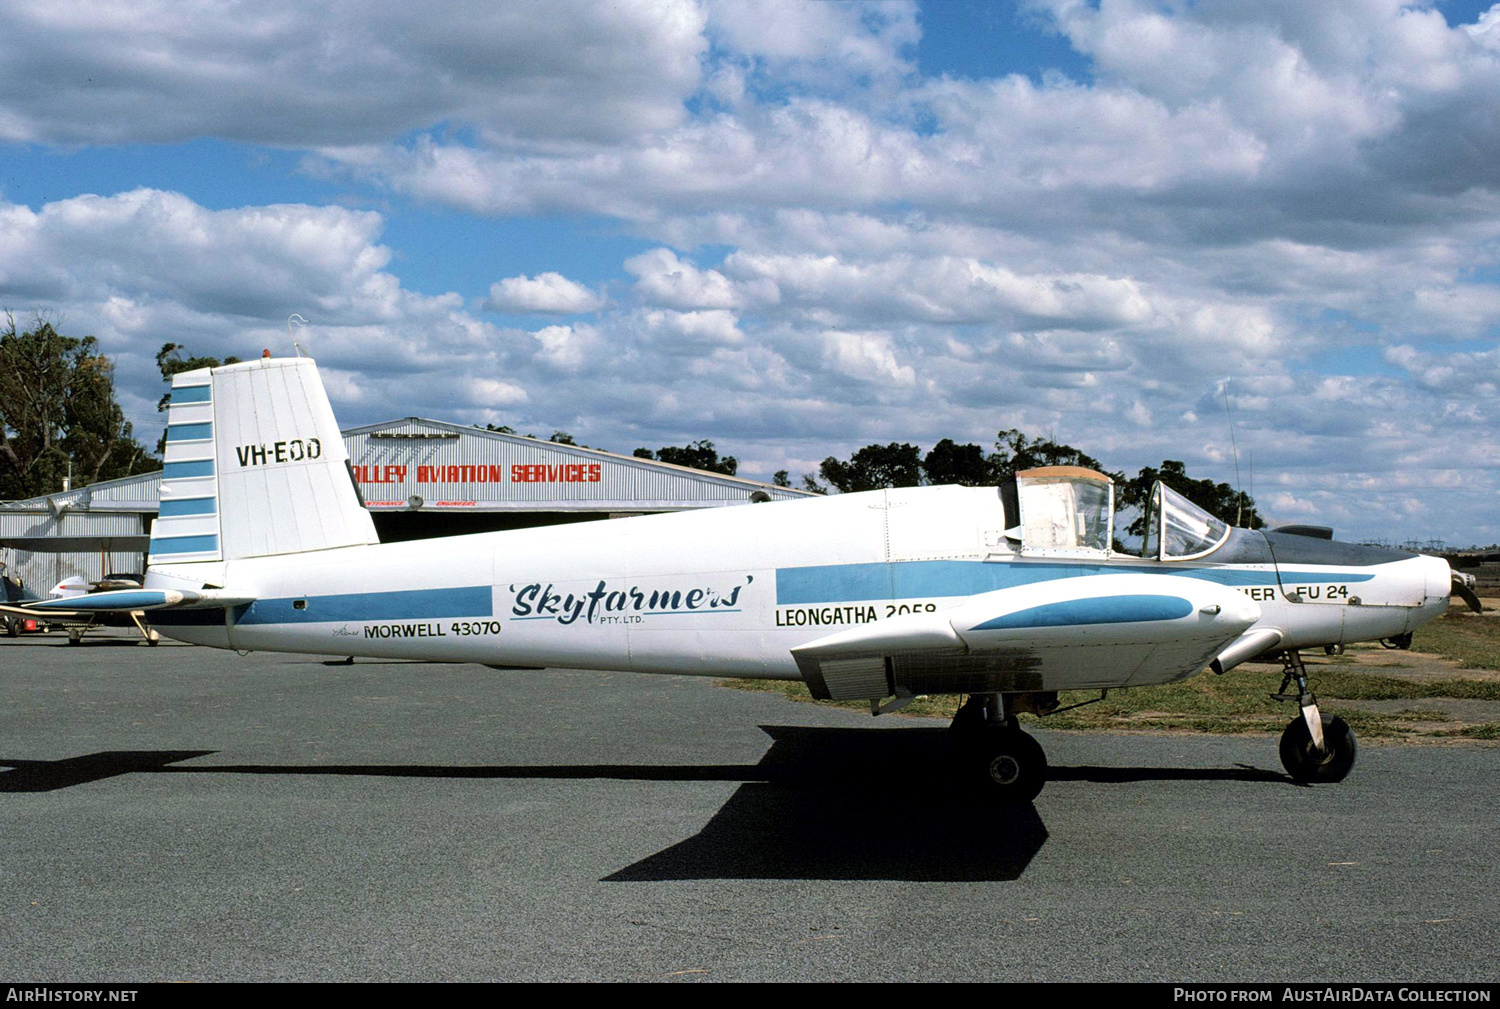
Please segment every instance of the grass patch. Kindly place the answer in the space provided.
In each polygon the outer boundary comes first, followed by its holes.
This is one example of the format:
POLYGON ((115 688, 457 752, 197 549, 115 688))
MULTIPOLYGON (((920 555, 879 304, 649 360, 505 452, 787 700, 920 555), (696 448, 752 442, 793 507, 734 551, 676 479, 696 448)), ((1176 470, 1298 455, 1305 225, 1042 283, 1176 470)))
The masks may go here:
POLYGON ((1454 608, 1443 616, 1417 630, 1414 636, 1413 649, 1453 660, 1471 668, 1500 669, 1500 619, 1478 615, 1454 608))
POLYGON ((1471 738, 1485 740, 1500 740, 1500 723, 1484 723, 1451 730, 1440 730, 1432 734, 1437 736, 1471 738))
POLYGON ((1394 717, 1405 720, 1432 722, 1448 722, 1454 720, 1442 712, 1430 709, 1406 708, 1394 713, 1394 717))
POLYGON ((1465 679, 1438 680, 1415 682, 1392 677, 1355 673, 1310 670, 1309 682, 1318 696, 1351 700, 1396 700, 1422 698, 1443 698, 1489 700, 1500 700, 1500 681, 1488 681, 1465 679))
MULTIPOLYGON (((1131 730, 1188 731, 1216 734, 1279 733, 1295 714, 1294 706, 1269 699, 1281 681, 1274 667, 1250 668, 1219 676, 1206 673, 1174 683, 1113 690, 1105 700, 1041 719, 1024 713, 1021 721, 1062 730, 1131 730)), ((1416 682, 1325 667, 1310 669, 1310 685, 1319 696, 1324 713, 1343 717, 1358 734, 1373 737, 1411 734, 1410 721, 1449 721, 1442 713, 1410 709, 1392 714, 1363 711, 1337 703, 1341 700, 1397 700, 1421 698, 1500 700, 1500 682, 1460 679, 1416 682)), ((801 681, 727 680, 722 684, 733 688, 781 694, 790 700, 868 712, 868 701, 814 701, 801 681)), ((920 697, 900 711, 901 715, 950 718, 962 699, 953 696, 920 697)), ((1497 738, 1495 725, 1427 733, 1481 739, 1497 738)), ((1058 698, 1063 707, 1097 699, 1098 691, 1061 691, 1058 698)))

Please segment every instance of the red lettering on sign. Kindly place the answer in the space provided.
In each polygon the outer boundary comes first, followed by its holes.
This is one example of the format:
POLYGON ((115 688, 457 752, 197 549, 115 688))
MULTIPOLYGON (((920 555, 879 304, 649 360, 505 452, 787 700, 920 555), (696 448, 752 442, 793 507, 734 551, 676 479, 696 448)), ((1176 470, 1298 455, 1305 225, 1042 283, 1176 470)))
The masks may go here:
POLYGON ((393 465, 382 466, 358 465, 353 466, 356 481, 363 484, 389 484, 405 482, 408 467, 404 465, 393 465))
POLYGON ((602 478, 602 466, 598 464, 563 464, 559 465, 537 464, 513 464, 511 468, 511 481, 518 483, 571 483, 600 482, 602 478))
MULTIPOLYGON (((517 483, 596 483, 602 481, 602 464, 569 463, 565 464, 513 464, 510 468, 510 481, 517 483)), ((497 465, 472 465, 468 464, 440 465, 421 464, 415 467, 415 482, 423 484, 440 483, 469 483, 492 484, 505 482, 504 466, 497 465)), ((406 482, 409 466, 395 464, 378 466, 365 464, 353 466, 356 481, 362 484, 399 484, 406 482)))

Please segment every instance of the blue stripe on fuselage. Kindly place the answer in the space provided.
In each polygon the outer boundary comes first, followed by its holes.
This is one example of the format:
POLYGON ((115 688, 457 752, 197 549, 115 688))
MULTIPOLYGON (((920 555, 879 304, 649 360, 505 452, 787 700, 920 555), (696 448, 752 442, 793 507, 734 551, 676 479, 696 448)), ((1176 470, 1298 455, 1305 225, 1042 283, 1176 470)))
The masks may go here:
MULTIPOLYGON (((993 562, 969 561, 921 561, 833 565, 777 569, 777 605, 803 605, 873 600, 965 596, 1069 577, 1118 574, 1156 574, 1196 578, 1236 587, 1278 585, 1276 570, 1238 567, 1188 567, 1160 564, 1106 564, 1075 562, 1013 560, 993 562)), ((1284 584, 1307 584, 1327 581, 1362 582, 1375 577, 1371 574, 1294 572, 1283 572, 1279 581, 1284 584)))
POLYGON ((1192 613, 1194 608, 1190 601, 1179 597, 1158 595, 1126 595, 1061 601, 1029 608, 997 617, 970 628, 975 631, 1164 621, 1178 619, 1192 613))
POLYGON ((457 588, 412 590, 266 599, 257 600, 240 610, 234 622, 238 625, 390 621, 461 617, 493 616, 492 589, 489 585, 457 588), (305 601, 305 609, 294 608, 294 601, 305 601))

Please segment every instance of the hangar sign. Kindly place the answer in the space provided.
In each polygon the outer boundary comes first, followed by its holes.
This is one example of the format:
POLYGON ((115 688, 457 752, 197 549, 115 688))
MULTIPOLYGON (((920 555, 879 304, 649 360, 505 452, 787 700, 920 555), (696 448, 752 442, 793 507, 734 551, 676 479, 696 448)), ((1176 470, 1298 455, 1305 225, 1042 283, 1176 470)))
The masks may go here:
POLYGON ((804 491, 594 449, 428 419, 407 418, 343 431, 354 477, 370 509, 426 511, 455 509, 524 512, 634 513, 750 503, 753 494, 770 499, 803 498, 804 491))
MULTIPOLYGON (((502 465, 480 464, 421 465, 389 464, 383 465, 359 464, 353 466, 356 481, 363 485, 406 484, 409 471, 414 470, 414 483, 419 484, 441 484, 448 485, 468 483, 492 484, 505 482, 507 466, 502 465)), ((602 465, 597 463, 543 464, 517 464, 509 465, 509 481, 515 483, 598 483, 602 478, 602 465)))

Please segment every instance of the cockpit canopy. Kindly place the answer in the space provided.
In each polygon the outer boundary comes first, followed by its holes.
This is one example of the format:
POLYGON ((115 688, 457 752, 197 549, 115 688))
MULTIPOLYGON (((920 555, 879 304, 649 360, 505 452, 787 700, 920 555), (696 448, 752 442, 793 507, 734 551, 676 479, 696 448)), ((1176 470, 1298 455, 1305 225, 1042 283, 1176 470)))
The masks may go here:
POLYGON ((1019 530, 1023 553, 1059 556, 1100 556, 1108 554, 1112 543, 1114 503, 1112 480, 1103 474, 1079 467, 1057 466, 1020 471, 1016 475, 1016 493, 1020 520, 1019 530))
MULTIPOLYGON (((1006 534, 1020 541, 1022 554, 1042 556, 1108 556, 1113 545, 1114 487, 1109 476, 1080 467, 1058 466, 1019 471, 1013 483, 1002 488, 1008 513, 1020 519, 1006 534)), ((1203 558, 1227 542, 1232 528, 1159 481, 1153 486, 1146 516, 1146 532, 1141 552, 1142 558, 1166 561, 1183 561, 1203 558)))
POLYGON ((1167 561, 1197 559, 1212 553, 1230 537, 1231 527, 1225 522, 1213 516, 1158 480, 1153 488, 1146 517, 1146 533, 1142 549, 1142 558, 1167 561))

